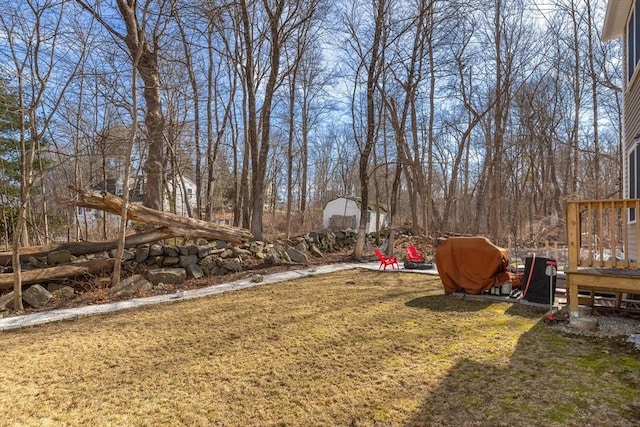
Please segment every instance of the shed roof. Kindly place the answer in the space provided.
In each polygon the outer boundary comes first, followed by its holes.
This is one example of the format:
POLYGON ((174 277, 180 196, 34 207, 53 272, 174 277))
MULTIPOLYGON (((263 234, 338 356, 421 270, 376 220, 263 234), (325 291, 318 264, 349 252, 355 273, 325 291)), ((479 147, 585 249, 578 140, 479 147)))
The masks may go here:
MULTIPOLYGON (((383 212, 388 212, 386 208, 382 205, 374 202, 369 202, 368 205, 368 210, 373 211, 379 210, 383 212)), ((339 199, 345 199, 354 201, 357 204, 358 208, 361 208, 362 204, 361 198, 357 197, 338 196, 333 199, 329 201, 331 201, 339 199)), ((325 206, 326 208, 326 203, 325 206)))

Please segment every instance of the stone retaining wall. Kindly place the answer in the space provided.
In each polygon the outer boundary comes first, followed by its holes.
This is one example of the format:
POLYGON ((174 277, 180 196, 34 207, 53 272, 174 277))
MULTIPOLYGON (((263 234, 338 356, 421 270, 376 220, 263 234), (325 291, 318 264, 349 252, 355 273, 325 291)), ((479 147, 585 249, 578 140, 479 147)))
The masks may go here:
MULTIPOLYGON (((254 267, 284 264, 307 264, 312 257, 321 258, 326 254, 353 247, 356 243, 357 233, 353 229, 334 232, 312 232, 285 242, 280 240, 273 242, 253 241, 238 246, 230 245, 223 241, 199 241, 193 244, 178 245, 164 244, 148 244, 125 250, 123 256, 123 269, 129 277, 108 291, 113 295, 134 294, 138 292, 182 283, 188 278, 199 278, 242 271, 249 267, 254 267)), ((26 305, 37 308, 45 305, 55 295, 62 298, 69 298, 74 296, 73 288, 59 282, 41 283, 25 289, 23 298, 26 305)), ((116 250, 112 251, 75 257, 67 251, 52 252, 45 257, 33 257, 22 267, 26 270, 82 262, 98 258, 114 258, 116 250)), ((0 311, 12 308, 12 292, 0 297, 0 311)), ((104 280, 106 286, 111 282, 104 280)))

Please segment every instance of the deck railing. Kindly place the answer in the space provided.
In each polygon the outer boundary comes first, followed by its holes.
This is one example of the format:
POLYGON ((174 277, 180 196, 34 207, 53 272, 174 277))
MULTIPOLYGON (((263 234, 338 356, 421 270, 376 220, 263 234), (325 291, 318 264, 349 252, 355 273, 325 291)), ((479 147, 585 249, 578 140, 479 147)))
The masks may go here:
POLYGON ((640 199, 617 199, 613 200, 573 201, 567 202, 567 213, 568 272, 575 272, 582 268, 609 268, 638 269, 640 265, 638 261, 640 250, 640 199))

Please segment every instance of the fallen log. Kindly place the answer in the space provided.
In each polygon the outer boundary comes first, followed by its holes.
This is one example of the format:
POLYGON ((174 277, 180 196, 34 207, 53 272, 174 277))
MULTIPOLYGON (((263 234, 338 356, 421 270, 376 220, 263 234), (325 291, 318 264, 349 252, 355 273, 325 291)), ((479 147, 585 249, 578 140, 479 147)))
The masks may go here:
MULTIPOLYGON (((193 239, 202 238, 210 240, 222 240, 234 243, 247 242, 253 236, 248 230, 185 217, 168 212, 157 211, 140 205, 129 205, 126 212, 128 219, 159 227, 131 235, 124 239, 126 248, 176 237, 193 239)), ((51 280, 88 274, 113 269, 114 261, 95 260, 84 263, 78 263, 35 270, 25 270, 21 271, 23 284, 41 283, 51 280)), ((26 261, 31 257, 41 257, 55 251, 68 250, 72 255, 77 256, 111 250, 118 247, 118 239, 98 242, 73 242, 34 247, 19 248, 20 262, 26 261)), ((62 204, 102 210, 117 215, 121 215, 123 203, 122 199, 108 193, 94 194, 76 187, 69 186, 79 194, 78 199, 60 200, 62 204)), ((0 274, 0 289, 10 289, 13 285, 13 273, 0 274)), ((7 266, 12 263, 12 251, 0 252, 0 265, 7 266)))
MULTIPOLYGON (((182 216, 169 212, 159 211, 140 205, 132 205, 127 206, 127 219, 133 220, 166 228, 176 237, 203 238, 214 240, 222 240, 235 243, 241 243, 250 240, 253 236, 250 231, 242 228, 228 226, 182 216)), ((100 210, 121 216, 123 203, 122 199, 108 193, 89 193, 81 188, 70 186, 70 188, 78 193, 78 199, 71 199, 61 200, 62 204, 100 210)))
MULTIPOLYGON (((93 275, 110 272, 113 268, 114 263, 114 259, 97 259, 85 262, 69 264, 60 266, 31 270, 21 270, 22 284, 27 285, 39 283, 44 283, 52 280, 82 276, 82 275, 89 274, 93 275)), ((14 288, 14 277, 13 273, 0 274, 0 289, 5 290, 14 288)))
MULTIPOLYGON (((65 250, 69 251, 72 255, 77 256, 107 251, 117 248, 118 244, 118 239, 94 242, 88 241, 76 242, 72 242, 20 248, 20 261, 24 262, 28 261, 30 257, 43 257, 52 252, 65 250)), ((171 238, 177 236, 173 231, 161 226, 160 228, 149 230, 127 236, 125 239, 125 248, 135 247, 135 246, 171 238)), ((2 251, 0 254, 0 266, 9 266, 12 261, 12 251, 2 251)))

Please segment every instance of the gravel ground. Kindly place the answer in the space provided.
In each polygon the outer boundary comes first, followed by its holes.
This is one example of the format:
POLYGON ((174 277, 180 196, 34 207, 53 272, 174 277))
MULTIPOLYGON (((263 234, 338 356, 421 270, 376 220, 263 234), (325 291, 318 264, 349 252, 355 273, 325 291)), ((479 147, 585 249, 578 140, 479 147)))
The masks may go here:
POLYGON ((570 327, 566 308, 556 315, 559 320, 553 327, 569 334, 577 334, 602 338, 627 337, 627 341, 634 343, 636 348, 640 349, 640 315, 637 313, 630 314, 609 312, 605 313, 594 313, 598 321, 598 328, 594 331, 585 331, 570 327))

